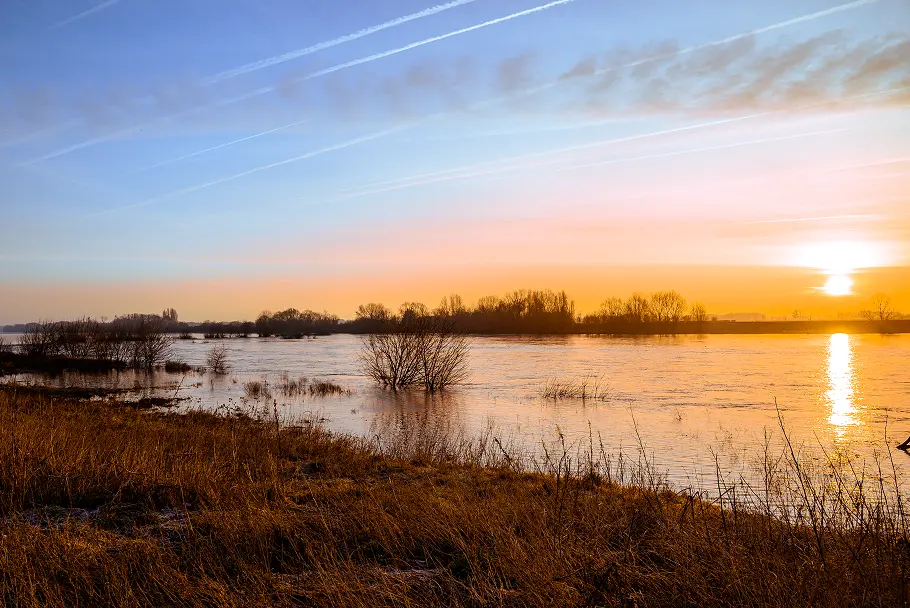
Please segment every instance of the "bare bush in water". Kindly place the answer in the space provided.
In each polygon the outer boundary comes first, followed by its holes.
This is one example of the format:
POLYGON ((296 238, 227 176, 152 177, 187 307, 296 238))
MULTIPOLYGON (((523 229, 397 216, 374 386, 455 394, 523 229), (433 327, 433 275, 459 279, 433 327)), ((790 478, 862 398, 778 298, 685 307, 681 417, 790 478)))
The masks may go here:
POLYGON ((394 390, 422 386, 427 392, 434 392, 465 381, 468 375, 467 366, 468 340, 462 333, 455 331, 452 322, 446 319, 415 316, 402 321, 383 332, 362 337, 361 362, 364 372, 378 383, 394 390))
POLYGON ((59 350, 56 335, 56 323, 48 321, 40 321, 28 328, 26 332, 20 337, 19 344, 19 349, 21 353, 28 356, 41 357, 47 357, 56 356, 59 350))
POLYGON ((206 367, 213 373, 219 375, 226 374, 229 368, 228 357, 228 348, 223 344, 219 344, 212 347, 206 358, 206 367))
POLYGON ((249 381, 243 383, 244 394, 248 399, 257 400, 263 398, 268 399, 272 396, 269 385, 266 381, 249 381))
POLYGON ((591 377, 583 377, 579 379, 563 380, 555 378, 548 379, 541 389, 541 396, 546 399, 556 400, 561 399, 575 399, 599 401, 607 401, 610 397, 609 388, 603 382, 603 376, 597 378, 591 377))

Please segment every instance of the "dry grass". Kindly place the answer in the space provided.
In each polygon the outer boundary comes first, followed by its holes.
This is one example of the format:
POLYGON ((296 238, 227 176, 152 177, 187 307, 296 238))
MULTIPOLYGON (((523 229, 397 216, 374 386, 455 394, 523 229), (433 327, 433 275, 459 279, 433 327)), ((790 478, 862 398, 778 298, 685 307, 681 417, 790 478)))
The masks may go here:
POLYGON ((309 385, 307 389, 308 393, 312 396, 317 396, 321 397, 333 395, 350 395, 352 391, 328 380, 314 380, 309 385))
POLYGON ((598 401, 608 401, 610 397, 609 388, 605 385, 602 377, 584 377, 577 379, 564 380, 553 378, 547 380, 541 389, 541 397, 552 400, 571 399, 576 399, 598 401))
POLYGON ((265 380, 244 382, 243 385, 245 397, 250 400, 272 399, 274 393, 290 399, 303 397, 308 395, 312 397, 324 397, 340 395, 351 395, 352 391, 331 381, 318 379, 310 381, 305 376, 297 379, 291 379, 283 374, 276 385, 271 385, 265 380))
POLYGON ((769 490, 746 511, 731 488, 723 489, 723 511, 705 496, 667 491, 647 460, 611 459, 595 441, 575 452, 558 442, 544 459, 522 461, 490 433, 473 439, 421 424, 394 424, 371 441, 330 434, 316 427, 286 428, 244 417, 143 412, 116 402, 80 401, 0 390, 0 602, 10 606, 605 606, 780 606, 907 605, 910 550, 902 507, 885 493, 885 474, 866 482, 883 492, 855 493, 845 477, 822 490, 799 464, 780 459, 768 465, 769 490), (778 500, 787 506, 785 519, 771 513, 778 500))

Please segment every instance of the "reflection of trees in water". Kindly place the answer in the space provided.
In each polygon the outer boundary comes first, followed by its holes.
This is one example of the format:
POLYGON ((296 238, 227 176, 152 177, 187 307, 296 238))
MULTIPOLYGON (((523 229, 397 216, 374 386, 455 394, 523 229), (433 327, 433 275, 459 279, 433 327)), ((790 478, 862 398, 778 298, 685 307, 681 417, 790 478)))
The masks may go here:
POLYGON ((422 391, 384 391, 378 391, 375 399, 376 409, 374 425, 397 426, 420 424, 445 424, 450 425, 460 420, 460 415, 465 405, 464 397, 455 392, 450 391, 433 393, 426 393, 422 391))

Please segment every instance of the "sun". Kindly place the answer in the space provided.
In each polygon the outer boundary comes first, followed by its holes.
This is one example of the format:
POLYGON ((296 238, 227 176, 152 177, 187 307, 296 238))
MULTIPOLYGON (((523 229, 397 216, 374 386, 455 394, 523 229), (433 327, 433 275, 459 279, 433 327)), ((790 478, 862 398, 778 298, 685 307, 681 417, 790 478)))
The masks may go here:
POLYGON ((847 274, 834 274, 829 277, 822 290, 827 295, 836 297, 841 296, 852 295, 853 280, 847 274))

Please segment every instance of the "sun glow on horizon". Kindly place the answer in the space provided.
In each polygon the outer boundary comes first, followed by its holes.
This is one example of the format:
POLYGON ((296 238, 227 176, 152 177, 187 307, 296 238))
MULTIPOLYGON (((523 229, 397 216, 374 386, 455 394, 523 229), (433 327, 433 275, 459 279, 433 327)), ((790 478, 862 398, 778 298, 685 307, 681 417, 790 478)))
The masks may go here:
POLYGON ((846 276, 859 269, 866 268, 878 267, 887 265, 889 257, 880 244, 864 241, 833 241, 810 243, 802 246, 795 257, 797 265, 816 268, 830 275, 836 275, 846 276))
POLYGON ((853 280, 847 274, 835 274, 830 276, 826 283, 822 288, 822 291, 826 294, 833 297, 852 295, 853 280))

